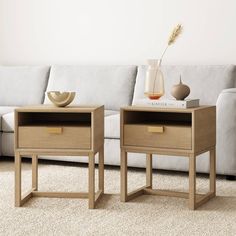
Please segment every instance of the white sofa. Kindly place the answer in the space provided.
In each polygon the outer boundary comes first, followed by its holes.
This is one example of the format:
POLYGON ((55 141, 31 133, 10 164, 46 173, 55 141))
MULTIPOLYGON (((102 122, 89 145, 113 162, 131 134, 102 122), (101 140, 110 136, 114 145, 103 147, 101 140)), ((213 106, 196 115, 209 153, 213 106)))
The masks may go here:
MULTIPOLYGON (((0 151, 2 156, 14 156, 14 119, 13 112, 16 107, 34 104, 49 103, 48 99, 44 97, 45 91, 54 90, 68 90, 77 91, 77 96, 72 104, 104 104, 106 109, 105 114, 105 164, 112 165, 120 165, 120 127, 119 110, 121 106, 130 105, 139 99, 144 97, 144 86, 146 66, 70 66, 12 67, 0 66, 0 109, 1 123, 0 121, 1 132, 0 139, 1 147, 0 151)), ((178 83, 180 73, 184 82, 190 86, 191 90, 191 98, 200 98, 202 105, 217 105, 217 174, 236 176, 236 66, 230 65, 225 66, 163 66, 162 70, 165 76, 166 97, 170 97, 169 91, 172 85, 178 83)), ((171 170, 188 171, 188 161, 184 158, 176 157, 159 156, 153 160, 153 168, 171 170)), ((129 154, 134 158, 129 158, 129 166, 140 167, 145 167, 145 156, 142 154, 129 154)), ((199 157, 197 163, 197 172, 207 173, 209 169, 209 163, 208 158, 199 157)), ((87 157, 41 157, 41 158, 80 162, 87 162, 87 157)))

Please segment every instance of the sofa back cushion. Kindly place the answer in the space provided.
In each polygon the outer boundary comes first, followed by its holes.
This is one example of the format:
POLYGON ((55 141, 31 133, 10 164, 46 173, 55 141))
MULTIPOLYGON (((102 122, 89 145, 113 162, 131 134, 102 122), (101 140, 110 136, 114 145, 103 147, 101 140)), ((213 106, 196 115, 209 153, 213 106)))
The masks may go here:
MULTIPOLYGON (((236 67, 232 65, 227 65, 225 66, 162 66, 162 70, 164 75, 165 90, 165 94, 162 98, 173 98, 170 92, 173 85, 179 83, 180 74, 181 75, 183 83, 187 84, 191 90, 190 94, 188 98, 200 98, 200 103, 203 105, 215 105, 218 97, 220 93, 223 89, 235 87, 236 85, 236 67)), ((134 93, 133 104, 134 104, 140 99, 144 99, 144 89, 145 81, 147 66, 139 66, 137 76, 134 93)))
MULTIPOLYGON (((100 104, 104 104, 106 109, 115 110, 119 110, 121 106, 127 105, 131 104, 132 100, 134 86, 137 70, 137 66, 52 66, 50 73, 49 81, 47 91, 76 91, 76 97, 72 103, 73 105, 100 104)), ((46 96, 44 103, 50 103, 46 96)))
POLYGON ((19 66, 15 67, 11 66, 0 66, 0 106, 18 106, 35 104, 39 104, 43 102, 45 89, 46 89, 49 73, 50 67, 42 66, 19 66))

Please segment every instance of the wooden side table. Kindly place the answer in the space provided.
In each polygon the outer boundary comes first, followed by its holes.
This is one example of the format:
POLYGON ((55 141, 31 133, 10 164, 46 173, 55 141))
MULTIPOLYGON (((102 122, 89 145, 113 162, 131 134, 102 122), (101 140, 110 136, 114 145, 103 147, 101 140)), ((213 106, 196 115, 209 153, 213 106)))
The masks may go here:
POLYGON ((90 107, 75 107, 59 108, 52 106, 43 105, 41 106, 19 108, 15 110, 15 207, 21 207, 30 197, 54 197, 77 198, 88 198, 90 209, 94 208, 97 201, 104 192, 104 106, 90 107), (38 191, 38 155, 53 155, 88 156, 89 161, 88 192, 42 192, 38 191), (32 156, 32 189, 22 197, 21 184, 21 160, 22 156, 32 156), (99 189, 95 194, 95 154, 99 152, 99 189))
POLYGON ((189 109, 162 109, 143 107, 129 106, 121 109, 121 201, 125 202, 143 194, 151 194, 155 195, 181 197, 189 199, 189 208, 193 210, 215 196, 216 190, 216 159, 215 155, 216 137, 216 106, 205 106, 189 109), (165 190, 152 189, 152 154, 172 155, 189 157, 189 193, 180 192, 165 190), (129 193, 127 190, 127 152, 146 153, 146 186, 129 193), (205 194, 196 194, 196 158, 198 155, 210 151, 210 177, 209 192, 205 194))

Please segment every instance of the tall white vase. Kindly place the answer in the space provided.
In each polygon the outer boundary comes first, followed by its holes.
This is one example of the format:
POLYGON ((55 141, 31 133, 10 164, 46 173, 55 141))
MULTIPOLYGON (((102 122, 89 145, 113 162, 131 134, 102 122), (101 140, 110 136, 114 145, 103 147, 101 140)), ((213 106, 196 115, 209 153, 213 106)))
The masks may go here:
POLYGON ((145 88, 145 97, 146 95, 149 99, 156 100, 160 98, 160 97, 164 95, 164 79, 163 74, 161 70, 161 60, 157 60, 153 59, 152 60, 148 60, 148 68, 146 73, 145 88))

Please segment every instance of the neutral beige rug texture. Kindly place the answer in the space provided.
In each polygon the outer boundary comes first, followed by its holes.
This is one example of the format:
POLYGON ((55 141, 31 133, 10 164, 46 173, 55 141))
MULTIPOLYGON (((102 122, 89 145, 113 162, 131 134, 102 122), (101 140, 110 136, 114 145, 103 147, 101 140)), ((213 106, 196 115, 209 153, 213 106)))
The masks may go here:
MULTIPOLYGON (((18 208, 14 208, 14 166, 13 161, 0 161, 0 235, 99 235, 212 235, 236 235, 236 182, 227 181, 222 177, 218 177, 217 182, 217 197, 204 205, 196 211, 190 211, 187 207, 187 200, 178 198, 154 196, 141 196, 127 203, 121 203, 119 199, 120 176, 119 168, 107 167, 105 171, 105 190, 107 194, 102 198, 98 205, 98 209, 93 210, 89 210, 87 200, 81 199, 33 198, 22 207, 18 208)), ((50 163, 40 163, 39 176, 39 189, 47 191, 86 191, 87 187, 87 170, 86 165, 66 166, 50 163)), ((155 171, 154 176, 154 187, 173 189, 181 191, 188 189, 188 179, 186 173, 160 172, 155 171)), ((141 169, 129 169, 129 185, 130 189, 144 185, 145 181, 145 172, 141 169)), ((31 165, 27 162, 23 164, 23 190, 30 188, 31 178, 31 165)), ((208 190, 208 181, 207 176, 200 175, 197 182, 198 189, 201 193, 208 190)))

